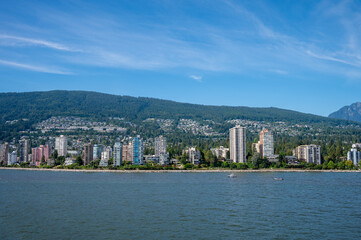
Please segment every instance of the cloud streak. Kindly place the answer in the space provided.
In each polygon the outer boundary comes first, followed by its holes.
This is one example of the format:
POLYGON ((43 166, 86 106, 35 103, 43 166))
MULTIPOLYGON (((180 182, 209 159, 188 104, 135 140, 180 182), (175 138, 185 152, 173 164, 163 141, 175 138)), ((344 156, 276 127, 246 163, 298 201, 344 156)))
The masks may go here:
POLYGON ((0 58, 0 65, 3 65, 17 68, 24 69, 37 72, 47 73, 64 75, 68 75, 72 74, 72 73, 51 68, 42 66, 37 66, 21 63, 11 61, 1 60, 0 58))
MULTIPOLYGON (((127 69, 175 71, 175 69, 190 68, 190 72, 205 71, 256 74, 260 72, 286 75, 302 74, 306 71, 311 72, 323 72, 330 75, 330 71, 341 74, 338 68, 343 68, 345 64, 352 68, 360 66, 360 60, 356 56, 350 56, 350 51, 344 51, 337 49, 329 49, 311 38, 307 39, 301 34, 287 32, 285 29, 296 29, 292 26, 280 26, 264 20, 262 13, 255 11, 250 6, 246 7, 230 0, 220 0, 213 11, 230 18, 221 24, 194 17, 185 12, 181 12, 170 16, 165 14, 166 19, 161 14, 149 19, 140 14, 115 14, 115 12, 93 8, 78 12, 78 10, 66 11, 37 6, 39 22, 45 22, 57 31, 48 31, 52 34, 47 38, 46 32, 40 34, 47 39, 60 39, 59 42, 65 42, 64 35, 73 40, 71 46, 34 37, 28 38, 22 36, 32 36, 30 32, 13 33, 8 35, 0 33, 0 43, 7 44, 6 40, 12 40, 11 44, 18 46, 26 45, 37 46, 59 51, 52 51, 47 57, 60 64, 71 64, 73 68, 82 67, 122 68, 127 69), (340 64, 335 68, 335 62, 340 64), (165 25, 164 19, 169 20, 165 25)), ((350 38, 350 46, 357 48, 358 34, 350 38)), ((200 82, 203 80, 201 76, 192 75, 188 77, 200 82)), ((21 62, 23 58, 11 56, 21 62)), ((24 54, 22 49, 17 54, 24 54)))
POLYGON ((189 77, 194 80, 198 82, 203 82, 203 77, 199 75, 190 75, 189 77))
POLYGON ((275 73, 281 75, 287 75, 288 73, 288 72, 283 70, 277 69, 270 69, 269 72, 275 73))
POLYGON ((316 54, 309 50, 307 50, 306 53, 310 56, 318 59, 331 61, 345 64, 355 66, 355 64, 351 63, 341 59, 329 56, 316 54))
POLYGON ((76 51, 80 51, 78 50, 72 49, 68 47, 61 44, 44 40, 29 38, 22 37, 16 36, 6 35, 0 34, 0 39, 6 39, 15 41, 11 43, 16 44, 27 44, 40 46, 49 48, 62 51, 71 51, 69 52, 76 51))

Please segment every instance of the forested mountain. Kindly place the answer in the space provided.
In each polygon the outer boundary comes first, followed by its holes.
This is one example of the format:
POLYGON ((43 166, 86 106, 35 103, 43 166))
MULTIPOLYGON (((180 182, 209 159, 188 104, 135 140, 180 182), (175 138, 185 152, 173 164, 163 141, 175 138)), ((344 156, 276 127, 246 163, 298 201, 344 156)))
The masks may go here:
POLYGON ((114 130, 125 129, 126 134, 140 134, 145 137, 151 137, 161 134, 173 134, 174 138, 181 141, 185 138, 194 139, 195 134, 199 137, 227 137, 228 129, 236 124, 247 126, 250 137, 256 136, 263 127, 271 128, 278 134, 293 136, 298 136, 304 140, 307 136, 310 140, 315 136, 322 137, 347 135, 347 141, 356 141, 360 136, 361 124, 355 122, 324 117, 276 108, 260 108, 198 105, 151 98, 122 96, 94 92, 80 91, 48 91, 46 92, 6 93, 0 93, 0 139, 7 140, 13 137, 18 137, 36 132, 39 134, 45 129, 59 133, 60 129, 69 132, 69 127, 80 126, 73 129, 78 135, 83 133, 84 128, 88 128, 86 135, 91 131, 95 134, 103 129, 98 130, 101 124, 112 127, 114 135, 119 134, 114 130), (63 126, 67 124, 68 128, 63 126))
POLYGON ((306 114, 294 111, 275 108, 228 107, 230 106, 211 106, 182 103, 172 101, 150 98, 123 96, 119 96, 94 92, 80 91, 50 91, 46 92, 6 93, 0 93, 0 123, 13 120, 26 118, 33 122, 38 121, 54 116, 75 116, 100 118, 107 117, 120 117, 129 120, 143 120, 149 118, 170 118, 174 119, 183 118, 188 118, 196 120, 207 120, 222 121, 232 119, 244 119, 260 121, 282 121, 300 123, 321 123, 338 124, 342 122, 346 124, 348 122, 314 115, 310 114, 306 114))
POLYGON ((329 117, 331 118, 342 119, 351 120, 359 122, 361 122, 361 102, 357 102, 355 103, 354 103, 349 106, 345 106, 335 112, 330 114, 329 117))

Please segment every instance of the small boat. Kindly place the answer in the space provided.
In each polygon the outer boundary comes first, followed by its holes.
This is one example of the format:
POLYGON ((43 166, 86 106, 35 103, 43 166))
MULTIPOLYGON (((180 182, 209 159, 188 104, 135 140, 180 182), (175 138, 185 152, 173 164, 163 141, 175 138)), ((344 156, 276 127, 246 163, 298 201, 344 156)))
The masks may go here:
POLYGON ((274 177, 273 179, 277 181, 280 181, 285 180, 281 177, 274 177))
POLYGON ((231 174, 227 176, 230 178, 235 178, 237 176, 235 174, 231 173, 231 174))

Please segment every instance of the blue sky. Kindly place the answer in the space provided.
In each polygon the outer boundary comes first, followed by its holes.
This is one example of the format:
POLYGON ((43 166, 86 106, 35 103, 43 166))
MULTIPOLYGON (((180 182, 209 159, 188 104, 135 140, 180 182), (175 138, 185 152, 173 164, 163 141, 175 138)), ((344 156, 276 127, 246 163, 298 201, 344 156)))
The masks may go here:
POLYGON ((199 104, 284 108, 326 116, 341 107, 360 100, 361 86, 361 1, 274 1, 196 0, 190 1, 158 0, 86 1, 24 1, 2 0, 0 4, 0 92, 42 91, 56 89, 96 91, 121 95, 152 97, 199 104))

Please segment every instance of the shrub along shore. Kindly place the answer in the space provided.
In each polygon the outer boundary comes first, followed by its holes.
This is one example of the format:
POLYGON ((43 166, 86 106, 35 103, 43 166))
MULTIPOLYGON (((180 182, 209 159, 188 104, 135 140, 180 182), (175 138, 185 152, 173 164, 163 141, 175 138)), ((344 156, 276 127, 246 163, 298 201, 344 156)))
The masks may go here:
POLYGON ((361 170, 357 169, 348 170, 328 169, 312 169, 290 168, 270 168, 248 169, 240 169, 210 168, 206 168, 184 169, 152 169, 136 168, 131 170, 127 169, 120 169, 112 168, 114 169, 104 168, 91 169, 89 168, 54 168, 32 167, 0 167, 0 170, 18 170, 41 171, 57 171, 80 172, 100 172, 133 173, 163 173, 161 172, 170 173, 186 173, 186 172, 190 173, 201 172, 199 173, 214 172, 247 172, 352 172, 357 173, 361 172, 361 170))

